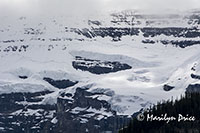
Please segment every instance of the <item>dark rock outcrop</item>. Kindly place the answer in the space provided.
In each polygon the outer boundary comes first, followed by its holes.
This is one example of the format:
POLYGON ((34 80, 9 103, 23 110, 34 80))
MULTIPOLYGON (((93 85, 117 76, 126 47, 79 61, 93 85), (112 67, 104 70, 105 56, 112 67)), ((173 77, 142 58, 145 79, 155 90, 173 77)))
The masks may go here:
POLYGON ((72 32, 78 33, 76 34, 82 35, 88 38, 91 38, 98 37, 98 36, 103 38, 106 37, 110 37, 114 39, 115 38, 121 38, 123 36, 130 36, 139 35, 139 28, 126 28, 110 27, 102 27, 100 28, 92 28, 91 30, 86 28, 82 29, 72 28, 69 30, 72 32))
POLYGON ((180 37, 191 38, 195 38, 200 36, 200 33, 198 29, 194 28, 190 28, 174 27, 160 28, 148 27, 146 28, 142 28, 141 31, 143 32, 143 36, 146 37, 153 37, 161 35, 169 36, 180 37))
POLYGON ((143 40, 142 39, 142 43, 149 44, 155 44, 155 41, 147 39, 143 40))
MULTIPOLYGON (((47 121, 50 121, 49 115, 52 115, 51 111, 55 111, 55 105, 46 105, 38 104, 38 102, 41 102, 43 98, 39 97, 52 93, 49 91, 41 91, 43 92, 29 93, 19 93, 1 94, 0 97, 0 128, 1 126, 0 132, 4 133, 39 133, 43 132, 44 129, 45 131, 45 127, 49 122, 47 121)), ((48 129, 48 132, 50 132, 50 129, 48 129)))
POLYGON ((27 79, 29 77, 27 76, 23 76, 19 75, 18 77, 22 79, 27 79))
POLYGON ((186 88, 186 92, 190 93, 194 92, 198 92, 199 94, 200 90, 200 84, 191 84, 186 88))
POLYGON ((200 81, 200 75, 191 74, 191 77, 194 79, 199 79, 200 81))
POLYGON ((173 89, 175 87, 171 86, 170 86, 166 84, 166 85, 163 86, 163 88, 165 91, 169 91, 173 89))
POLYGON ((72 66, 76 69, 78 69, 84 71, 88 71, 94 74, 104 74, 108 73, 115 72, 123 70, 131 69, 132 67, 127 64, 121 63, 116 61, 110 62, 112 61, 105 61, 95 60, 87 59, 77 56, 76 57, 76 61, 74 61, 72 62, 72 66))
POLYGON ((84 132, 92 133, 97 132, 95 133, 100 133, 108 131, 113 133, 118 131, 124 124, 129 122, 130 120, 131 119, 126 116, 120 116, 116 115, 116 112, 111 109, 111 105, 107 102, 103 100, 99 100, 96 98, 91 98, 96 94, 86 91, 89 89, 85 88, 77 88, 75 93, 73 97, 74 100, 66 99, 65 96, 58 98, 57 109, 57 113, 56 113, 58 121, 58 122, 53 130, 54 132, 59 133, 86 133, 84 132), (74 112, 72 111, 79 107, 81 110, 74 112), (110 116, 105 115, 110 112, 110 116), (104 112, 100 113, 103 108, 104 112), (97 118, 102 117, 101 120, 97 118))
POLYGON ((171 45, 172 44, 176 46, 180 46, 179 47, 183 48, 194 45, 200 44, 200 41, 197 41, 193 40, 195 41, 189 40, 184 40, 182 41, 171 41, 171 45))
POLYGON ((175 27, 157 28, 153 27, 135 28, 124 28, 108 27, 104 27, 106 28, 100 27, 102 28, 96 28, 88 29, 84 28, 84 29, 71 28, 70 32, 74 32, 80 35, 82 35, 88 38, 93 38, 98 36, 103 38, 106 37, 116 38, 117 37, 121 38, 123 36, 135 36, 139 35, 140 30, 142 32, 144 37, 153 37, 163 35, 167 36, 180 37, 191 38, 195 38, 200 36, 200 33, 198 29, 194 28, 189 28, 175 27))
POLYGON ((48 83, 57 88, 61 89, 65 89, 65 88, 73 86, 79 82, 77 81, 74 82, 67 79, 68 80, 62 79, 64 80, 54 80, 50 78, 46 77, 45 77, 42 79, 48 82, 48 83))
POLYGON ((107 27, 101 27, 97 28, 85 28, 81 29, 75 28, 70 28, 70 30, 66 29, 66 32, 73 32, 79 35, 81 35, 87 38, 92 39, 98 37, 104 38, 105 37, 109 37, 113 40, 111 41, 121 41, 121 38, 124 36, 138 36, 140 32, 141 33, 143 34, 144 40, 142 40, 142 44, 143 43, 153 44, 157 42, 155 41, 160 41, 163 45, 169 44, 177 46, 183 48, 194 45, 200 44, 200 41, 196 40, 193 39, 199 37, 200 37, 200 31, 198 28, 194 27, 189 28, 185 27, 160 27, 162 28, 155 27, 129 28, 108 27, 107 27), (144 39, 149 37, 153 38, 161 35, 163 35, 167 37, 172 36, 176 38, 182 37, 187 39, 184 40, 178 41, 180 40, 156 40, 144 39), (189 41, 188 39, 189 37, 190 39, 189 41))

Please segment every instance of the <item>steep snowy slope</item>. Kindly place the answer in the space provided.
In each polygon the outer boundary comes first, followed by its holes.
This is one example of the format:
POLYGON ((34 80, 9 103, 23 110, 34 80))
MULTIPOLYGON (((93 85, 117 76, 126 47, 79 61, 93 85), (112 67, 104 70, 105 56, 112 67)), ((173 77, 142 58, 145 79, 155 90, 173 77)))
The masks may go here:
POLYGON ((79 18, 62 16, 34 18, 25 17, 15 18, 5 17, 1 18, 0 33, 0 113, 0 130, 7 132, 14 130, 17 132, 43 132, 47 131, 58 132, 90 132, 115 131, 130 119, 128 116, 159 101, 178 97, 185 92, 186 88, 191 84, 199 84, 200 74, 200 43, 199 39, 200 33, 199 28, 200 18, 198 13, 171 14, 167 14, 163 16, 137 13, 129 11, 118 13, 114 13, 110 15, 94 16, 87 20, 79 18), (81 128, 75 129, 73 126, 68 128, 69 125, 77 125, 81 128), (109 122, 109 126, 105 124, 109 122))

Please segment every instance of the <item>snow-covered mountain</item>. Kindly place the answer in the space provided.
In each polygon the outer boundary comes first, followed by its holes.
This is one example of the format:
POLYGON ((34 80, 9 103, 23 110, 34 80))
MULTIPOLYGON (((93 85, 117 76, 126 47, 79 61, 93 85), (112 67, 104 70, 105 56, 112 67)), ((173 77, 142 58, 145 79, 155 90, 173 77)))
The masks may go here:
POLYGON ((86 19, 72 16, 36 17, 1 17, 0 28, 0 117, 0 128, 1 132, 57 132, 75 133, 94 132, 115 132, 130 120, 131 115, 160 101, 178 97, 185 92, 186 88, 191 91, 200 83, 200 31, 199 27, 200 23, 200 13, 197 11, 173 14, 147 14, 128 10, 123 12, 91 16, 86 19))

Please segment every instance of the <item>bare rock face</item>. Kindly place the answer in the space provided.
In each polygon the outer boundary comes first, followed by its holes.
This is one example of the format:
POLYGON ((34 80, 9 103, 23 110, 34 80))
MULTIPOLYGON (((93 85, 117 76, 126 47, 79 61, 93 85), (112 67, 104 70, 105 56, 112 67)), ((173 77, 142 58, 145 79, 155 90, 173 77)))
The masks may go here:
POLYGON ((177 46, 183 48, 190 46, 199 44, 200 41, 196 40, 187 40, 187 37, 188 38, 192 39, 196 38, 200 36, 200 31, 196 27, 192 28, 176 27, 157 28, 153 27, 135 28, 122 28, 108 27, 102 28, 103 27, 99 28, 87 29, 88 28, 80 29, 73 28, 72 27, 71 32, 77 33, 76 34, 84 36, 90 39, 97 37, 103 37, 101 38, 108 37, 112 38, 112 41, 121 41, 121 38, 124 36, 138 36, 141 31, 141 33, 145 40, 142 41, 142 43, 146 43, 153 44, 156 42, 152 40, 146 40, 145 38, 149 38, 150 37, 152 38, 163 35, 167 37, 171 36, 176 37, 181 37, 186 38, 186 40, 180 40, 182 41, 176 40, 171 40, 173 41, 165 40, 157 40, 160 41, 163 45, 169 44, 177 46))
POLYGON ((37 133, 41 132, 44 128, 44 127, 48 122, 51 118, 48 116, 53 114, 53 112, 55 113, 56 106, 54 105, 47 105, 37 104, 42 101, 42 98, 38 98, 41 96, 52 93, 53 92, 47 91, 42 91, 44 92, 28 93, 19 93, 1 94, 0 97, 0 108, 1 106, 0 113, 0 127, 4 127, 4 128, 0 130, 0 132, 13 133, 26 133, 28 132, 33 133, 37 133), (32 103, 33 104, 28 104, 28 103, 32 103))
POLYGON ((192 93, 190 92, 195 92, 199 93, 200 91, 200 84, 191 84, 186 88, 186 92, 192 93))
POLYGON ((61 96, 63 97, 58 98, 56 117, 58 121, 54 130, 54 132, 66 133, 70 132, 75 133, 81 133, 88 132, 90 133, 97 132, 97 133, 109 131, 112 132, 116 132, 122 127, 124 123, 128 123, 130 119, 126 116, 120 116, 116 115, 116 112, 111 109, 111 105, 107 102, 103 100, 99 100, 96 98, 92 98, 92 96, 96 94, 95 93, 87 92, 87 89, 82 88, 78 88, 77 87, 76 92, 72 98, 75 100, 68 100, 66 95, 61 96))
POLYGON ((72 66, 76 69, 78 69, 84 71, 88 71, 94 74, 104 74, 114 72, 130 69, 133 68, 127 64, 122 63, 115 61, 112 62, 108 61, 103 61, 97 60, 87 59, 77 56, 76 57, 76 61, 74 61, 72 62, 72 66))
POLYGON ((166 85, 163 86, 163 88, 165 91, 169 91, 173 89, 174 87, 166 84, 166 85))
POLYGON ((18 93, 4 94, 0 95, 0 104, 1 108, 0 111, 1 115, 0 120, 0 126, 5 128, 1 132, 5 132, 26 133, 28 132, 33 133, 83 133, 87 132, 91 133, 95 132, 99 133, 108 131, 112 132, 116 132, 131 120, 126 116, 118 116, 115 111, 111 110, 111 105, 106 101, 93 98, 94 95, 108 95, 100 92, 93 93, 86 91, 90 88, 77 88, 75 94, 73 95, 70 93, 62 93, 57 99, 57 103, 52 105, 48 104, 39 104, 44 99, 41 97, 50 94, 54 92, 46 91, 34 93, 18 93))
POLYGON ((163 88, 165 91, 169 91, 173 89, 174 87, 173 86, 165 85, 164 84, 163 88))
POLYGON ((44 77, 43 80, 44 80, 53 86, 60 89, 65 89, 65 88, 73 86, 79 82, 77 81, 73 82, 73 81, 62 79, 64 80, 54 80, 50 78, 46 77, 44 77))
POLYGON ((191 74, 191 77, 194 79, 199 79, 200 81, 200 75, 191 74))

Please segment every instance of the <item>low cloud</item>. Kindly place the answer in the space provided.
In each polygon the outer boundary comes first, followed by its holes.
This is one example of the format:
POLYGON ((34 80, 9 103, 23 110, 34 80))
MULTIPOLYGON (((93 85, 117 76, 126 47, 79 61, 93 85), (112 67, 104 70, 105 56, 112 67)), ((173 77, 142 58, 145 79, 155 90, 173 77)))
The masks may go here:
POLYGON ((187 10, 196 8, 200 8, 200 4, 199 0, 0 0, 0 15, 6 15, 16 14, 20 15, 24 14, 31 15, 29 14, 38 15, 45 14, 54 15, 58 14, 75 15, 94 14, 99 12, 112 11, 116 11, 130 9, 145 10, 149 12, 157 12, 168 11, 169 9, 176 10, 187 10))

